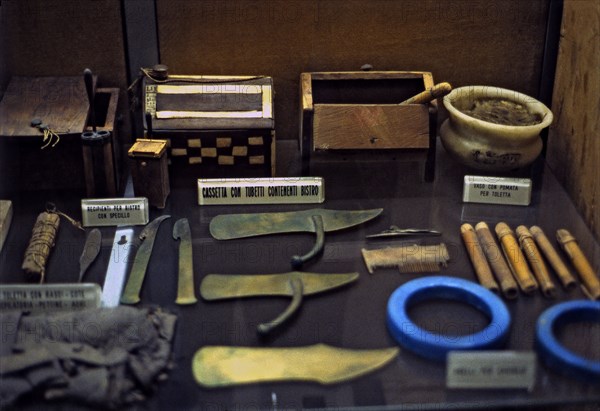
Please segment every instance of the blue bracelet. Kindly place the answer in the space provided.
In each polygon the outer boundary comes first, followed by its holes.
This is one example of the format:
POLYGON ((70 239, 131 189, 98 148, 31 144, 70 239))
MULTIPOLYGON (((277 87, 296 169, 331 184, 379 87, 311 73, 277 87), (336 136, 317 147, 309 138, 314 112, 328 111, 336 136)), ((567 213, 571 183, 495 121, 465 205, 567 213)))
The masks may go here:
POLYGON ((589 321, 600 322, 600 302, 596 301, 580 300, 558 304, 544 311, 538 319, 536 326, 536 345, 541 359, 547 366, 566 375, 596 383, 600 383, 600 362, 587 359, 572 352, 560 344, 554 333, 557 328, 569 323, 581 321, 589 321))
POLYGON ((443 276, 431 276, 410 281, 395 290, 388 302, 387 311, 387 323, 388 329, 395 340, 405 348, 426 358, 445 362, 447 352, 458 350, 472 350, 497 348, 503 345, 507 338, 511 322, 510 313, 501 299, 496 295, 478 284, 462 279, 443 276), (432 333, 421 328, 412 322, 407 313, 409 307, 419 302, 437 298, 441 298, 455 300, 469 304, 480 310, 490 318, 490 324, 482 330, 473 334, 461 336, 449 336, 432 333))

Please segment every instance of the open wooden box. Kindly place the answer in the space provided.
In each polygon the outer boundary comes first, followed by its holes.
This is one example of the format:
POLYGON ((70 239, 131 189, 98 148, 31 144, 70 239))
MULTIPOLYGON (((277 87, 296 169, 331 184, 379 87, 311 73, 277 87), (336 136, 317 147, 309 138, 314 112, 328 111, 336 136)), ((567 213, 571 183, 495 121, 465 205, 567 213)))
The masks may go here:
MULTIPOLYGON (((3 178, 0 191, 7 193, 18 190, 72 190, 88 194, 94 188, 88 178, 90 166, 90 156, 82 145, 81 136, 83 132, 91 129, 88 124, 89 106, 82 76, 62 77, 25 77, 15 76, 11 80, 0 106, 0 171, 3 178), (60 139, 52 139, 50 145, 43 149, 43 133, 30 125, 34 118, 38 118, 60 135, 60 139)), ((119 95, 119 90, 115 88, 97 88, 95 96, 96 119, 99 130, 109 131, 111 140, 110 148, 111 152, 104 155, 107 160, 105 166, 107 183, 116 193, 118 181, 118 162, 117 141, 116 115, 119 95)))
POLYGON ((321 160, 332 161, 340 160, 377 161, 383 158, 398 160, 418 161, 425 166, 423 172, 425 181, 432 181, 434 177, 435 161, 435 145, 437 108, 436 103, 402 105, 398 103, 434 86, 432 74, 428 72, 378 71, 360 71, 356 72, 326 72, 302 73, 300 84, 301 108, 300 141, 304 174, 309 174, 311 161, 321 160))

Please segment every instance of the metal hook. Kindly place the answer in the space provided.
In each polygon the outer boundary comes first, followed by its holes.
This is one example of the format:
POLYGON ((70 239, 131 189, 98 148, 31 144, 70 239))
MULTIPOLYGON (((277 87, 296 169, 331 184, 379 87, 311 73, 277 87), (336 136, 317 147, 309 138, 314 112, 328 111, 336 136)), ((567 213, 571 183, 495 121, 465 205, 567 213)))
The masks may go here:
POLYGON ((262 335, 266 335, 274 329, 278 327, 288 320, 300 307, 303 299, 303 294, 304 288, 302 280, 298 278, 292 278, 289 283, 292 291, 292 300, 289 306, 280 315, 270 322, 259 324, 257 328, 258 333, 262 335))
POLYGON ((322 251, 324 246, 324 225, 323 220, 321 215, 312 215, 311 219, 314 225, 316 235, 316 239, 315 243, 313 247, 309 252, 302 256, 296 255, 292 257, 291 262, 293 268, 296 269, 300 268, 302 265, 322 251))

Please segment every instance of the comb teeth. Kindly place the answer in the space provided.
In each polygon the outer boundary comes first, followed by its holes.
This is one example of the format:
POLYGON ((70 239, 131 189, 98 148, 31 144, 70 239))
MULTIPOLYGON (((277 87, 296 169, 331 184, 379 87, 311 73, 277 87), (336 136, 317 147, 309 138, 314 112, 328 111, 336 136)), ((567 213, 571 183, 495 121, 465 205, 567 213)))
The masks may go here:
POLYGON ((439 272, 441 269, 440 264, 436 262, 412 262, 414 263, 400 264, 398 267, 399 272, 401 273, 418 272, 416 273, 429 272, 439 272))

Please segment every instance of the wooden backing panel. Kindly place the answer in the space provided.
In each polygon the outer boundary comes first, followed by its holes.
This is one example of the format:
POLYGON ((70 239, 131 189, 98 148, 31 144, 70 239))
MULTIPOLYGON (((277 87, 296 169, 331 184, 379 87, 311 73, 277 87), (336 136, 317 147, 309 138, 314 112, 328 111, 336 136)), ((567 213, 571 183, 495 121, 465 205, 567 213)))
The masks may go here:
POLYGON ((314 104, 314 127, 313 146, 314 150, 342 149, 389 149, 412 148, 427 148, 429 144, 429 124, 428 107, 423 105, 342 105, 314 104))
POLYGON ((376 70, 424 70, 433 72, 436 81, 448 81, 455 87, 474 84, 493 85, 512 89, 536 96, 539 83, 549 0, 516 1, 462 0, 404 0, 400 1, 378 0, 273 0, 267 1, 245 0, 211 1, 156 0, 159 28, 160 57, 173 73, 220 74, 268 74, 274 77, 277 136, 281 139, 298 139, 300 100, 298 83, 301 72, 358 70, 365 63, 372 64, 376 70), (423 22, 435 22, 435 30, 431 25, 423 22))
POLYGON ((579 1, 567 0, 564 5, 561 34, 552 107, 555 118, 549 133, 547 155, 547 160, 559 180, 564 185, 597 238, 600 239, 600 213, 597 208, 600 201, 600 181, 598 167, 600 163, 600 140, 597 133, 600 128, 600 70, 600 42, 597 37, 600 30, 600 3, 596 1, 579 1))

